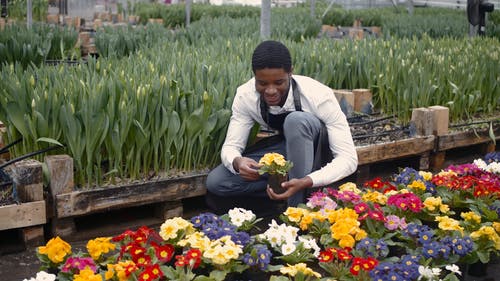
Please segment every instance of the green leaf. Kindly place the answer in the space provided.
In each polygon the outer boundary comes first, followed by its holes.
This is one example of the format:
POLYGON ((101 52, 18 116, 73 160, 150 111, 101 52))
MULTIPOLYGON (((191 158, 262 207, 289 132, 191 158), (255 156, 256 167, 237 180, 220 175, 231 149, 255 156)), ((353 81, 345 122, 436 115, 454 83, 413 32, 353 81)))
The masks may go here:
POLYGON ((496 137, 494 133, 493 124, 494 123, 490 122, 489 129, 489 136, 492 140, 493 144, 496 145, 496 137))
POLYGON ((8 102, 6 108, 7 114, 10 120, 14 126, 21 134, 24 138, 27 138, 30 134, 29 135, 29 130, 25 121, 24 117, 25 115, 24 110, 22 110, 18 104, 13 102, 8 102))
POLYGON ((56 140, 51 138, 49 138, 45 137, 41 137, 36 140, 36 142, 44 142, 54 144, 62 147, 65 146, 56 140))

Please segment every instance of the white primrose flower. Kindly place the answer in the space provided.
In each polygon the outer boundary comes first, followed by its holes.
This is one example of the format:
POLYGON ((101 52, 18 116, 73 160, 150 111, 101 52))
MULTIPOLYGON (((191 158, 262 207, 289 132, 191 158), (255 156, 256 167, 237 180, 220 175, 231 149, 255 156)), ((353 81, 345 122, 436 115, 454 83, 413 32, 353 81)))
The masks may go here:
POLYGON ((36 274, 36 278, 24 279, 22 280, 25 281, 55 281, 56 277, 56 275, 48 273, 44 271, 41 271, 36 274))
POLYGON ((321 249, 320 248, 317 244, 315 239, 308 239, 304 237, 300 237, 299 235, 298 240, 303 243, 305 249, 311 249, 314 251, 313 253, 315 257, 318 257, 320 253, 321 249))
POLYGON ((229 210, 228 214, 230 218, 232 224, 238 227, 242 226, 245 221, 250 221, 256 218, 255 214, 251 211, 241 208, 234 208, 230 210, 229 210))
POLYGON ((447 265, 446 264, 445 269, 453 273, 457 274, 461 276, 462 272, 461 274, 460 268, 457 265, 453 264, 451 265, 447 265))
POLYGON ((281 253, 286 256, 286 255, 290 255, 292 253, 296 250, 296 246, 295 243, 284 243, 281 247, 281 253))
POLYGON ((473 165, 474 164, 479 168, 483 170, 485 170, 488 165, 487 164, 484 160, 480 159, 477 159, 473 161, 473 165))
POLYGON ((423 279, 421 278, 426 278, 423 280, 442 280, 440 279, 436 279, 437 276, 438 278, 441 272, 441 269, 437 268, 432 268, 425 266, 420 265, 418 269, 418 271, 420 275, 418 279, 419 280, 423 279))

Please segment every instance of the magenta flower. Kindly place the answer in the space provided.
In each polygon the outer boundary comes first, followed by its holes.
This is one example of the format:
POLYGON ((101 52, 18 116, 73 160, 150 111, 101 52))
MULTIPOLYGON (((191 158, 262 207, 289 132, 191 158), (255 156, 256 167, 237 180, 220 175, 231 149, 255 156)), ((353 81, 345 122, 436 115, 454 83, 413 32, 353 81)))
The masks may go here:
POLYGON ((423 207, 423 204, 420 198, 416 195, 412 193, 403 193, 399 194, 393 195, 388 198, 387 205, 391 205, 396 207, 402 210, 410 210, 415 213, 417 213, 421 211, 423 207))
POLYGON ((345 202, 350 202, 355 204, 356 203, 361 201, 361 197, 357 194, 351 191, 341 191, 337 193, 336 192, 335 197, 338 199, 345 202))
POLYGON ((66 261, 61 271, 64 272, 70 272, 76 274, 87 267, 88 267, 94 272, 96 271, 97 267, 94 261, 91 257, 71 257, 66 260, 66 261))
POLYGON ((363 202, 359 203, 354 206, 354 209, 357 214, 361 214, 366 213, 369 209, 369 205, 367 203, 363 202))

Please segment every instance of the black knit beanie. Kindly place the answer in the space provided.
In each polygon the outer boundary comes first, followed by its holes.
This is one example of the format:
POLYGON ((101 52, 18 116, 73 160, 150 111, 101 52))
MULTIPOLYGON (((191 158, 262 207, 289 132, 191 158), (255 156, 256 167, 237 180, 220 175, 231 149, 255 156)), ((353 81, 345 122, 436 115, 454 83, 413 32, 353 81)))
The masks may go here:
POLYGON ((254 51, 252 57, 252 69, 254 73, 258 70, 266 68, 283 68, 287 72, 291 72, 292 66, 291 57, 290 53, 288 49, 285 45, 281 43, 276 41, 268 40, 269 41, 264 41, 259 44, 254 51))

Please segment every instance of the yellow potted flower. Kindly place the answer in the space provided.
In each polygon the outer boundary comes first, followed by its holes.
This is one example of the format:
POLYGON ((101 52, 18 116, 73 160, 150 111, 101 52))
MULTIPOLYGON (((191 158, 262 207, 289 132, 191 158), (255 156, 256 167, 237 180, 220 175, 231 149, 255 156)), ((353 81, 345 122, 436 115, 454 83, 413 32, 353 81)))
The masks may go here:
POLYGON ((285 159, 284 156, 278 153, 267 153, 259 160, 259 164, 263 165, 259 168, 259 174, 268 174, 268 183, 275 193, 280 194, 286 191, 281 187, 281 183, 287 180, 288 176, 288 171, 293 167, 293 163, 285 159))

